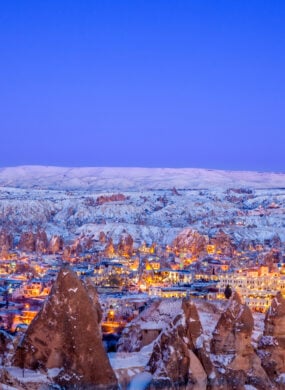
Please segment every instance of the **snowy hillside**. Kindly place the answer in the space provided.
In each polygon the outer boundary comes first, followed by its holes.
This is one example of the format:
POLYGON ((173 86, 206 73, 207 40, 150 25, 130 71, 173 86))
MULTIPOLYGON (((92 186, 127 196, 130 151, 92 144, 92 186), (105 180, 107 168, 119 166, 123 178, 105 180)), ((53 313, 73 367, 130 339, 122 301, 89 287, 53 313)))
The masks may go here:
POLYGON ((285 186, 285 174, 213 171, 194 169, 102 168, 74 168, 37 167, 0 168, 0 227, 12 232, 18 236, 21 232, 41 228, 45 229, 49 237, 56 233, 68 240, 83 234, 99 239, 101 231, 117 242, 124 231, 130 233, 137 244, 142 242, 168 244, 185 228, 190 227, 203 234, 211 236, 221 228, 237 242, 244 240, 258 240, 270 239, 277 234, 284 242, 285 186))
POLYGON ((16 167, 0 168, 0 186, 7 187, 53 189, 76 190, 113 190, 118 189, 122 190, 159 189, 165 189, 174 187, 182 189, 197 188, 218 188, 241 187, 264 188, 285 188, 285 173, 269 173, 229 171, 183 168, 179 169, 165 168, 98 168, 94 167, 90 168, 69 168, 45 166, 20 166, 16 167))
POLYGON ((99 239, 100 231, 112 237, 116 243, 124 230, 130 233, 137 243, 144 241, 149 244, 153 242, 164 244, 170 243, 182 229, 190 227, 200 232, 211 236, 221 228, 238 242, 245 239, 261 241, 272 238, 277 233, 284 242, 285 190, 278 189, 248 190, 181 190, 177 192, 170 190, 136 191, 120 192, 118 200, 112 200, 116 193, 96 191, 70 191, 27 189, 20 189, 0 187, 0 226, 18 235, 23 231, 32 230, 39 228, 45 229, 48 235, 59 234, 68 239, 80 234, 85 234, 99 239))

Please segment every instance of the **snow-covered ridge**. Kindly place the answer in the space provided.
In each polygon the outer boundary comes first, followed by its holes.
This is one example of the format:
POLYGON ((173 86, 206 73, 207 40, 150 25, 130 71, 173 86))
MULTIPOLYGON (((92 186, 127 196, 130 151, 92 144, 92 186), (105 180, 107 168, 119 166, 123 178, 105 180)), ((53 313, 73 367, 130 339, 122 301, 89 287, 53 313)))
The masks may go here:
POLYGON ((240 187, 263 188, 285 188, 285 173, 256 172, 250 171, 231 171, 185 168, 131 168, 87 167, 73 168, 46 166, 21 166, 17 167, 12 167, 0 168, 0 186, 7 187, 74 190, 116 190, 165 189, 173 187, 181 189, 198 188, 219 188, 240 187))

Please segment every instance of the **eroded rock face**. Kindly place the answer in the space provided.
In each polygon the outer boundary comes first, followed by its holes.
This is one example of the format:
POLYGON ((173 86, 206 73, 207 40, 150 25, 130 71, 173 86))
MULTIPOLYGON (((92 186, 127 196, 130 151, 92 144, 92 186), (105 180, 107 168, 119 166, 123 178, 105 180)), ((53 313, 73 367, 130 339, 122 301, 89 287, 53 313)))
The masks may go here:
POLYGON ((13 340, 12 336, 8 333, 5 331, 1 329, 0 332, 0 357, 2 361, 2 365, 4 361, 6 356, 9 352, 9 344, 12 344, 13 340))
POLYGON ((133 253, 133 245, 134 241, 131 235, 126 233, 122 235, 118 244, 118 254, 121 256, 131 257, 133 253))
POLYGON ((67 267, 63 267, 60 271, 57 279, 48 298, 40 311, 29 327, 22 341, 17 348, 14 359, 14 365, 31 369, 41 368, 45 370, 55 368, 60 370, 54 381, 63 386, 70 386, 75 385, 81 388, 100 388, 117 389, 117 381, 108 359, 102 343, 99 325, 102 315, 96 291, 89 280, 84 285, 74 272, 67 267))
POLYGON ((50 253, 54 254, 59 252, 62 251, 63 247, 63 241, 62 237, 58 236, 59 235, 56 235, 52 236, 51 240, 50 240, 48 249, 50 253))
POLYGON ((272 301, 271 305, 266 314, 265 321, 264 332, 258 344, 258 353, 261 359, 262 364, 268 375, 280 388, 285 388, 285 300, 280 291, 272 301))
POLYGON ((111 238, 109 238, 105 247, 104 252, 104 256, 109 257, 114 257, 115 253, 115 248, 113 243, 113 239, 111 238))
POLYGON ((47 253, 46 252, 48 248, 48 240, 46 232, 44 230, 40 230, 36 233, 35 238, 35 248, 36 252, 45 253, 47 253))
POLYGON ((99 235, 99 242, 101 243, 105 243, 107 239, 107 236, 106 235, 102 230, 99 235))
POLYGON ((117 348, 118 352, 138 352, 145 346, 156 340, 160 334, 162 330, 166 328, 171 322, 181 311, 181 300, 173 299, 165 300, 157 299, 146 308, 131 322, 125 328, 120 339, 119 340, 117 348))
POLYGON ((153 375, 153 379, 150 388, 167 388, 172 389, 180 386, 184 389, 189 389, 202 390, 207 388, 207 375, 200 360, 195 352, 203 347, 202 339, 202 329, 198 314, 195 305, 187 300, 183 300, 181 313, 177 315, 171 324, 161 333, 154 346, 152 355, 148 364, 148 370, 153 375))
POLYGON ((271 385, 265 372, 261 366, 261 362, 259 358, 256 354, 251 344, 251 339, 254 323, 253 317, 251 311, 247 305, 243 304, 238 294, 234 292, 230 300, 227 308, 222 314, 215 329, 211 343, 211 359, 215 369, 213 376, 212 385, 214 389, 221 387, 224 389, 243 389, 245 384, 250 384, 261 390, 261 389, 270 388, 271 385))
POLYGON ((4 250, 9 250, 12 248, 13 240, 12 234, 7 231, 6 229, 2 229, 0 232, 0 251, 4 248, 6 249, 4 250))
POLYGON ((212 239, 211 240, 211 244, 215 245, 217 251, 226 256, 232 257, 234 253, 235 246, 230 236, 221 230, 217 233, 217 235, 212 239))
POLYGON ((33 232, 29 231, 30 232, 24 232, 21 234, 18 246, 20 250, 27 252, 34 252, 35 250, 35 236, 33 232))
POLYGON ((101 205, 105 203, 112 202, 122 202, 128 199, 128 197, 127 197, 123 194, 117 193, 119 194, 113 194, 109 196, 105 195, 107 196, 102 195, 98 197, 96 201, 98 205, 101 205))
POLYGON ((208 237, 200 234, 199 232, 189 228, 186 228, 175 238, 172 244, 173 248, 177 248, 177 249, 191 252, 194 255, 198 255, 206 251, 206 246, 208 243, 208 237))

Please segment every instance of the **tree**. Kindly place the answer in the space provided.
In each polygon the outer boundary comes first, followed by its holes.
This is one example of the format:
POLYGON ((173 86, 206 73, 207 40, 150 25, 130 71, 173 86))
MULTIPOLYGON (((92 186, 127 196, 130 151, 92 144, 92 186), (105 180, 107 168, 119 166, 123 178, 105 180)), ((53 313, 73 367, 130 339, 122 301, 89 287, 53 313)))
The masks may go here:
POLYGON ((232 294, 232 290, 230 286, 228 285, 227 285, 224 291, 224 294, 227 299, 228 299, 230 298, 232 294))

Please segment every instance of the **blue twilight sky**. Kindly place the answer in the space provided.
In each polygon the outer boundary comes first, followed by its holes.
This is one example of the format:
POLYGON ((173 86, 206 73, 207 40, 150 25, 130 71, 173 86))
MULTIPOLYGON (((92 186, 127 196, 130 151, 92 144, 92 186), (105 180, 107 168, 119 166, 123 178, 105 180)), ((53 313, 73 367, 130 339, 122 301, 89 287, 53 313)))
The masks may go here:
POLYGON ((208 168, 285 171, 285 0, 24 0, 1 0, 0 5, 0 137, 1 143, 0 166, 27 164, 41 164, 73 166, 204 167, 208 168))

